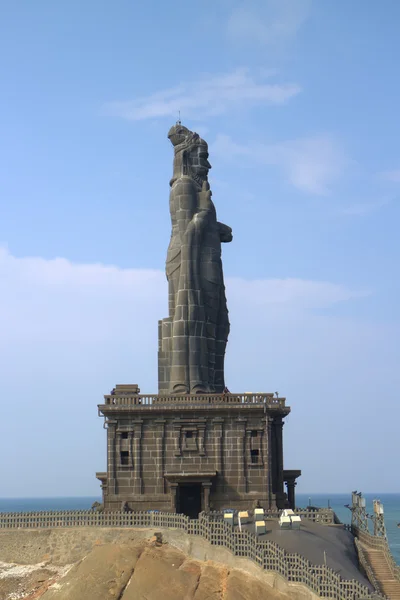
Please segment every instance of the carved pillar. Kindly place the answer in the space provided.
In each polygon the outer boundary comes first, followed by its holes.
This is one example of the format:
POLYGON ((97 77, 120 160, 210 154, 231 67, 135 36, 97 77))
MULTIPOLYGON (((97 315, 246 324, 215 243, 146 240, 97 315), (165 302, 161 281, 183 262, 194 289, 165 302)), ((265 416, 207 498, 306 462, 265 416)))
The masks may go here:
POLYGON ((134 446, 134 494, 138 495, 142 494, 142 479, 141 475, 142 471, 141 443, 142 431, 142 420, 137 420, 139 421, 134 421, 134 440, 133 438, 134 446))
POLYGON ((245 430, 245 453, 244 451, 245 458, 245 478, 246 486, 245 491, 249 493, 251 486, 250 476, 251 470, 250 472, 249 464, 251 464, 251 448, 252 450, 251 443, 251 430, 245 430))
POLYGON ((136 466, 134 454, 134 433, 133 429, 128 432, 128 444, 129 460, 129 464, 131 468, 130 485, 132 492, 134 491, 135 481, 135 472, 136 466))
POLYGON ((205 450, 205 436, 206 424, 204 423, 205 424, 200 424, 197 426, 198 434, 199 454, 200 456, 204 456, 206 455, 205 450))
POLYGON ((281 417, 277 417, 274 421, 275 437, 276 451, 275 455, 276 465, 276 496, 277 500, 278 508, 284 508, 284 491, 283 468, 283 427, 284 423, 281 417))
POLYGON ((157 457, 156 461, 157 477, 156 489, 156 493, 161 494, 165 494, 164 471, 164 449, 165 427, 166 419, 161 419, 156 422, 159 424, 159 434, 156 440, 157 457))
POLYGON ((245 462, 245 443, 246 435, 245 431, 246 425, 246 419, 237 419, 238 426, 237 445, 237 459, 238 481, 238 489, 239 493, 244 493, 246 490, 245 462))
POLYGON ((109 494, 117 494, 116 477, 116 466, 117 462, 116 451, 116 428, 117 422, 108 421, 107 432, 107 443, 108 447, 107 449, 108 453, 107 460, 107 474, 108 488, 109 494))
POLYGON ((171 512, 176 513, 178 509, 177 504, 177 496, 178 484, 176 483, 171 483, 170 485, 171 505, 171 512))
POLYGON ((215 464, 215 468, 217 472, 217 476, 221 476, 223 473, 223 417, 213 419, 214 429, 214 442, 215 464))
POLYGON ((272 460, 272 434, 271 429, 272 419, 267 415, 265 420, 266 422, 265 430, 264 447, 264 475, 266 484, 266 488, 269 506, 270 509, 276 509, 274 498, 273 500, 273 491, 272 478, 273 474, 272 469, 273 469, 272 460))
POLYGON ((202 511, 209 512, 210 508, 210 502, 209 500, 210 496, 211 482, 202 482, 202 492, 203 490, 202 499, 202 511))
POLYGON ((174 455, 177 456, 181 456, 181 423, 174 423, 173 427, 174 435, 174 455))
POLYGON ((296 506, 295 501, 295 487, 298 483, 293 479, 288 479, 286 483, 287 489, 288 501, 289 505, 292 510, 295 510, 296 506))

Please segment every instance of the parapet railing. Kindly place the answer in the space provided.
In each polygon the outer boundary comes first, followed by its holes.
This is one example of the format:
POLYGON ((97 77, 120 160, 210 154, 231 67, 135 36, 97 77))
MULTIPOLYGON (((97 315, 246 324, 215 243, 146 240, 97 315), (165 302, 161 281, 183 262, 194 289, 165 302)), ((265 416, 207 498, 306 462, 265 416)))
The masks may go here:
POLYGON ((298 553, 289 554, 276 543, 270 540, 261 540, 248 530, 239 531, 221 520, 214 520, 201 512, 198 519, 192 519, 182 514, 149 512, 98 512, 90 511, 70 511, 23 513, 0 513, 0 529, 28 529, 64 527, 92 527, 169 528, 178 529, 189 535, 201 536, 213 545, 226 548, 236 556, 250 559, 265 571, 276 572, 289 582, 305 585, 322 598, 333 600, 384 600, 383 596, 371 592, 368 587, 356 580, 345 580, 336 572, 325 565, 314 565, 298 553))
POLYGON ((104 396, 104 405, 114 405, 118 406, 133 405, 137 406, 142 405, 146 406, 171 405, 205 405, 209 404, 214 405, 224 405, 228 404, 237 405, 255 405, 266 406, 269 408, 285 408, 285 398, 277 398, 271 393, 254 394, 250 393, 235 394, 231 393, 223 394, 198 394, 176 395, 154 395, 132 394, 109 394, 104 396))
POLYGON ((382 551, 387 561, 394 578, 400 581, 400 566, 396 562, 391 552, 388 541, 385 537, 376 536, 372 534, 353 525, 352 528, 352 532, 355 538, 362 542, 366 546, 370 548, 382 551))

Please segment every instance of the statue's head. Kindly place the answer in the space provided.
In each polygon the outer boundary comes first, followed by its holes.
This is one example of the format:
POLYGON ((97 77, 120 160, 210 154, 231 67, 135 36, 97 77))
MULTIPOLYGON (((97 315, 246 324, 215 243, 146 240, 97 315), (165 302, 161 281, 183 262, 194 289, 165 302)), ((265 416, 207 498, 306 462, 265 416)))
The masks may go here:
POLYGON ((185 142, 192 132, 184 126, 178 121, 175 125, 171 127, 168 133, 168 138, 171 142, 175 148, 185 143, 185 142))
POLYGON ((207 180, 208 171, 212 168, 208 160, 208 144, 196 133, 191 131, 179 122, 168 131, 168 137, 174 147, 174 177, 172 181, 183 175, 191 175, 198 179, 203 180, 207 180))
POLYGON ((193 173, 203 178, 207 178, 208 172, 211 168, 208 158, 209 156, 207 143, 199 137, 199 143, 193 145, 188 153, 190 167, 193 173))

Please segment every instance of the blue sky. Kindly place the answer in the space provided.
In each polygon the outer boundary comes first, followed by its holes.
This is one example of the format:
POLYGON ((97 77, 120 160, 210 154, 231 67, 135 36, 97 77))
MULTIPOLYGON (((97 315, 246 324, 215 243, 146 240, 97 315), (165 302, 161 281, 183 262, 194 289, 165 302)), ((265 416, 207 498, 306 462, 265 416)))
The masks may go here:
POLYGON ((182 122, 209 141, 213 196, 220 220, 232 226, 235 241, 223 250, 231 324, 226 366, 228 387, 235 391, 279 391, 293 408, 285 427, 285 467, 303 469, 299 492, 400 491, 400 483, 392 476, 398 469, 399 378, 399 258, 400 140, 398 63, 400 4, 396 2, 281 0, 209 0, 196 4, 177 1, 131 1, 1 2, 0 59, 2 90, 0 97, 0 282, 0 378, 2 385, 2 422, 0 439, 2 496, 91 495, 100 492, 93 472, 105 469, 105 433, 95 407, 116 383, 137 382, 145 393, 157 390, 157 320, 167 315, 167 290, 163 269, 170 231, 168 205, 169 181, 172 171, 172 149, 165 135, 181 111, 182 122))

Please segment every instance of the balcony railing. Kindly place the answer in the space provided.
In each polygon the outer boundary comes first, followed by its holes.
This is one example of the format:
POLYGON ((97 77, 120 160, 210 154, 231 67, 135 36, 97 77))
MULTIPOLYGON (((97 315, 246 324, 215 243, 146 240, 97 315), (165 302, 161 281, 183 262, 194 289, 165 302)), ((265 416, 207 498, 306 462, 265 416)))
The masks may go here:
POLYGON ((231 393, 223 394, 163 395, 125 394, 117 394, 109 394, 104 396, 104 405, 109 406, 153 406, 172 405, 176 406, 199 405, 203 406, 206 405, 251 405, 264 406, 279 409, 285 408, 285 398, 274 397, 273 393, 247 393, 235 394, 231 393))

